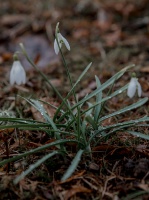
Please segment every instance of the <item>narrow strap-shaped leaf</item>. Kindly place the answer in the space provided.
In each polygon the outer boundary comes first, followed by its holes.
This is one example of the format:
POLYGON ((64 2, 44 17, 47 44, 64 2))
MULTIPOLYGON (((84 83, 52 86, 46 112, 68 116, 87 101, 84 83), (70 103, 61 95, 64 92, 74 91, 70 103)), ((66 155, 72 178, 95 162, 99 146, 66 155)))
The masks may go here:
POLYGON ((115 129, 111 132, 110 131, 110 135, 111 133, 116 131, 122 129, 124 129, 126 127, 132 126, 142 122, 149 121, 149 117, 146 116, 139 119, 133 120, 132 120, 121 123, 114 124, 109 126, 101 127, 100 125, 100 130, 96 131, 95 132, 90 138, 89 141, 89 143, 93 140, 95 136, 101 133, 101 132, 111 130, 112 128, 115 129))
POLYGON ((38 123, 34 124, 31 124, 27 123, 29 124, 20 124, 6 125, 0 125, 0 129, 4 129, 13 128, 20 128, 27 127, 25 128, 30 127, 35 127, 36 129, 37 125, 39 127, 52 127, 48 124, 43 124, 45 123, 41 124, 43 123, 39 124, 38 123))
POLYGON ((122 109, 112 113, 101 118, 100 118, 98 122, 100 122, 108 118, 121 114, 127 111, 129 111, 133 109, 141 106, 147 102, 148 100, 148 98, 146 97, 133 104, 122 109))
MULTIPOLYGON (((13 158, 6 159, 0 162, 0 166, 1 166, 8 163, 15 161, 23 157, 25 157, 29 155, 31 155, 40 151, 42 151, 49 148, 53 146, 57 146, 57 145, 66 143, 71 142, 79 143, 77 142, 79 141, 67 139, 60 139, 62 140, 58 140, 54 142, 52 142, 49 144, 44 145, 40 147, 36 148, 21 154, 17 156, 11 157, 13 158)), ((79 142, 80 144, 82 143, 80 142, 79 142)))
POLYGON ((25 171, 24 171, 16 178, 15 178, 13 182, 14 182, 14 184, 20 183, 18 182, 21 180, 32 171, 39 166, 48 159, 55 155, 59 153, 58 151, 55 151, 46 155, 40 159, 35 163, 29 166, 29 168, 25 171))
POLYGON ((80 161, 82 155, 84 151, 85 150, 80 149, 77 153, 73 160, 72 160, 71 164, 63 176, 61 180, 64 181, 71 176, 76 169, 80 161))
POLYGON ((98 88, 92 92, 87 96, 85 97, 73 106, 72 109, 73 109, 79 105, 85 102, 102 91, 118 79, 129 69, 135 66, 136 65, 132 65, 127 67, 126 67, 117 73, 109 79, 103 84, 98 88))
POLYGON ((149 135, 146 135, 139 132, 133 131, 126 131, 129 133, 137 137, 144 139, 149 140, 149 135))
POLYGON ((7 117, 9 118, 5 117, 0 117, 0 121, 4 121, 13 122, 26 123, 27 124, 29 122, 34 124, 35 123, 45 123, 43 122, 42 122, 34 120, 30 119, 32 120, 29 119, 17 118, 12 117, 14 118, 7 117))
MULTIPOLYGON (((65 102, 70 96, 78 84, 84 76, 91 66, 92 64, 91 62, 84 70, 79 77, 71 89, 67 95, 64 99, 65 102)), ((57 116, 61 109, 64 104, 64 102, 62 102, 62 103, 58 108, 54 116, 53 122, 54 121, 56 121, 54 120, 58 117, 57 116)))
POLYGON ((23 97, 23 98, 28 102, 39 111, 46 121, 49 122, 52 127, 56 132, 55 131, 55 136, 57 139, 61 139, 60 138, 59 134, 58 129, 53 121, 50 117, 46 112, 43 106, 44 105, 40 105, 42 104, 37 100, 33 99, 27 99, 23 97))
MULTIPOLYGON (((128 70, 135 66, 136 65, 132 65, 128 66, 124 68, 120 71, 118 72, 113 76, 109 79, 103 84, 98 88, 86 96, 81 100, 73 106, 72 106, 71 110, 73 110, 80 105, 83 104, 91 98, 97 95, 106 88, 110 85, 112 84, 118 79, 128 70)), ((63 118, 60 119, 63 120, 64 118, 68 113, 69 112, 65 112, 65 114, 63 114, 63 118)))
MULTIPOLYGON (((100 104, 96 106, 95 105, 94 114, 94 119, 96 123, 98 121, 98 117, 100 112, 101 106, 101 104, 100 104)), ((101 101, 102 99, 102 91, 100 92, 96 95, 96 103, 101 101)), ((96 75, 95 77, 96 81, 97 89, 101 87, 101 83, 98 77, 96 75)))
MULTIPOLYGON (((91 106, 87 109, 80 114, 83 115, 91 109, 92 109, 96 106, 102 103, 103 102, 104 102, 119 94, 127 89, 128 85, 128 84, 124 86, 113 93, 109 96, 101 99, 102 100, 96 103, 92 105, 94 106, 91 106)), ((74 121, 73 119, 71 122, 70 121, 67 127, 69 128, 74 121)))
MULTIPOLYGON (((44 101, 40 99, 39 100, 39 101, 50 106, 56 110, 60 107, 58 107, 48 102, 44 101)), ((64 110, 60 109, 60 112, 63 113, 64 113, 64 110)))
POLYGON ((82 115, 89 111, 89 110, 94 108, 96 106, 108 100, 109 100, 115 96, 121 93, 127 89, 128 85, 127 83, 126 85, 112 93, 111 95, 101 99, 99 102, 97 102, 84 111, 83 110, 82 115))

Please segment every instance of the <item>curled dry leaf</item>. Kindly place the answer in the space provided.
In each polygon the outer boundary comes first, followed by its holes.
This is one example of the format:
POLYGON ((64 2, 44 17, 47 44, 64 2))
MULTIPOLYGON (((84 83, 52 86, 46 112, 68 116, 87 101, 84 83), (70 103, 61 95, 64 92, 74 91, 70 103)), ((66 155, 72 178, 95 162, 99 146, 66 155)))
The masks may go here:
POLYGON ((64 191, 65 192, 64 199, 67 200, 69 199, 78 193, 91 193, 91 190, 87 188, 80 185, 76 185, 72 186, 72 188, 68 190, 64 191))

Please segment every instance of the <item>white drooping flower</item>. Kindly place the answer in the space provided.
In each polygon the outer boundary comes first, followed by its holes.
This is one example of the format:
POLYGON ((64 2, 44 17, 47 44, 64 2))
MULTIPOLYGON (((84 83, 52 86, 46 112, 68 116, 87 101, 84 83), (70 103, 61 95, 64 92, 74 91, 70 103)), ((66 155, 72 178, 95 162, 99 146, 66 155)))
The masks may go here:
POLYGON ((140 83, 139 83, 137 78, 136 77, 132 77, 128 86, 127 94, 129 98, 135 97, 134 96, 137 90, 137 92, 139 97, 141 97, 142 91, 142 89, 140 83))
POLYGON ((26 73, 21 63, 19 62, 21 61, 15 60, 13 63, 10 73, 10 84, 13 85, 16 83, 18 85, 27 83, 26 82, 26 73))
POLYGON ((59 52, 59 47, 61 48, 63 43, 64 43, 66 47, 70 52, 70 46, 67 40, 63 37, 61 33, 57 33, 57 41, 55 38, 54 43, 54 49, 56 54, 60 53, 59 52), (57 42, 58 39, 58 44, 57 42), (59 46, 58 45, 59 42, 59 46))

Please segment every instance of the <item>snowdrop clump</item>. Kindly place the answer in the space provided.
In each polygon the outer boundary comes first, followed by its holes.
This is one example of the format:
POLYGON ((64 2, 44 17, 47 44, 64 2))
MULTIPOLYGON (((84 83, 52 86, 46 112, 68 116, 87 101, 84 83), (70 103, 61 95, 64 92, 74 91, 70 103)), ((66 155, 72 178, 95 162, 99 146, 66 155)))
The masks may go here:
POLYGON ((133 98, 137 90, 138 96, 139 97, 141 97, 142 91, 142 89, 140 83, 138 82, 138 78, 134 77, 132 77, 128 86, 127 95, 129 98, 133 98))
POLYGON ((25 84, 26 82, 26 73, 21 63, 19 62, 21 61, 15 60, 14 60, 10 73, 10 84, 13 85, 16 83, 18 85, 25 84))
POLYGON ((59 52, 59 47, 61 48, 63 43, 64 43, 66 47, 70 52, 70 46, 67 40, 63 37, 61 33, 57 33, 57 41, 55 37, 54 44, 54 49, 56 54, 60 53, 59 52), (57 42, 58 39, 58 44, 57 42), (58 45, 59 42, 59 46, 58 45))

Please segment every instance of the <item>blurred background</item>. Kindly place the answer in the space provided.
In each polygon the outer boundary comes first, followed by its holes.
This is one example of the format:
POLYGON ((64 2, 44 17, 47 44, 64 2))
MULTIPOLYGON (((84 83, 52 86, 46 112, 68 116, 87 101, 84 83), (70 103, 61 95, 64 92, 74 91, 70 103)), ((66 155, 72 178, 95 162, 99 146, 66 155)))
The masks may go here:
MULTIPOLYGON (((94 63, 90 74, 88 74, 88 78, 93 77, 96 73, 101 79, 108 78, 124 66, 128 65, 133 63, 137 65, 136 70, 143 75, 149 72, 149 0, 68 0, 22 0, 18 1, 8 0, 0 0, 0 66, 5 67, 6 73, 11 66, 13 60, 12 57, 14 52, 19 49, 19 43, 22 42, 24 44, 29 55, 40 68, 48 70, 47 72, 52 77, 62 79, 63 70, 60 57, 56 55, 53 48, 54 34, 56 24, 60 21, 60 30, 63 36, 66 37, 70 44, 71 48, 70 52, 63 48, 72 76, 77 77, 88 63, 92 61, 94 63)), ((32 69, 24 57, 20 55, 20 58, 25 68, 28 70, 32 69)), ((60 85, 62 82, 55 81, 55 84, 60 85)), ((148 85, 145 89, 148 90, 148 85)))

